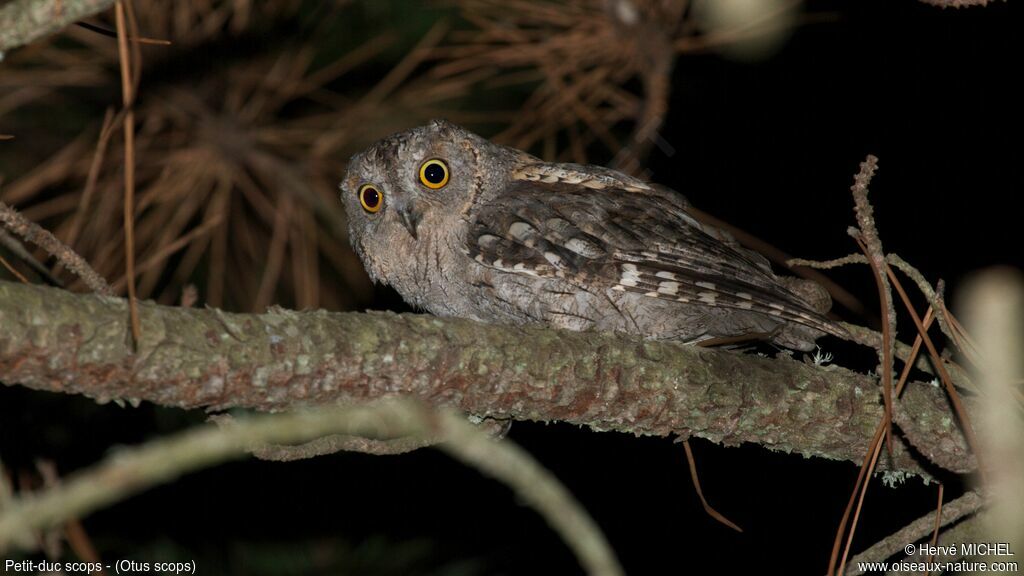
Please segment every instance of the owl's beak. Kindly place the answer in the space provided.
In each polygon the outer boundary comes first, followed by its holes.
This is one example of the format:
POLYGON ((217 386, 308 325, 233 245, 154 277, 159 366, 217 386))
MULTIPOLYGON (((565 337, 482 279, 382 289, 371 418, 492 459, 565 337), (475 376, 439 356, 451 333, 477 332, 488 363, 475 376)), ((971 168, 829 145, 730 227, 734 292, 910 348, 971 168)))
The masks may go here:
POLYGON ((409 203, 396 210, 401 222, 415 240, 418 240, 417 228, 422 216, 420 212, 413 203, 409 203))

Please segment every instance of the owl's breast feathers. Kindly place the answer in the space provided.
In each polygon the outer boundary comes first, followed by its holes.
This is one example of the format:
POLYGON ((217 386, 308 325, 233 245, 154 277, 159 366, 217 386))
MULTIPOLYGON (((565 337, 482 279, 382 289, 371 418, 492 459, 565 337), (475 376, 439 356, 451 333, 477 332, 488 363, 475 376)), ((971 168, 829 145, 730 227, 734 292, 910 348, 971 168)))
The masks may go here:
POLYGON ((614 171, 587 167, 587 171, 575 170, 575 165, 537 164, 516 169, 506 188, 476 207, 468 225, 465 252, 480 265, 503 272, 545 278, 557 278, 584 291, 605 290, 633 293, 690 307, 702 306, 756 313, 842 337, 848 337, 843 329, 813 309, 774 275, 765 260, 706 232, 704 227, 686 212, 686 201, 674 192, 645 184, 614 171))

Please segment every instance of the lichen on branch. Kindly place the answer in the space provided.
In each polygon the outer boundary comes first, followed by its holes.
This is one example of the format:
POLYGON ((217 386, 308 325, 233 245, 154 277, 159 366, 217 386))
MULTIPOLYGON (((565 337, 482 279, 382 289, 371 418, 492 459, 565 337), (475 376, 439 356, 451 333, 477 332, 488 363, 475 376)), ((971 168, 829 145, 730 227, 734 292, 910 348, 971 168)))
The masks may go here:
MULTIPOLYGON (((47 287, 0 282, 0 381, 41 390, 84 395, 104 402, 114 399, 143 400, 167 406, 221 410, 236 406, 274 412, 301 406, 358 402, 392 396, 408 396, 482 416, 520 420, 559 421, 634 434, 698 436, 729 445, 752 441, 770 449, 859 462, 881 414, 877 386, 873 378, 835 366, 819 367, 782 357, 775 359, 629 338, 612 334, 567 332, 538 327, 490 325, 418 314, 305 312, 272 309, 264 314, 233 314, 214 309, 184 309, 145 303, 140 306, 143 338, 132 353, 125 300, 93 295, 80 295, 47 287)), ((935 460, 969 462, 958 429, 939 413, 927 418, 915 412, 913 418, 936 426, 915 429, 914 445, 935 460)), ((890 469, 927 475, 904 444, 898 444, 890 469)), ((926 407, 941 411, 944 405, 938 397, 926 407)), ((941 395, 941 390, 923 386, 921 393, 941 395)), ((897 404, 898 417, 906 411, 897 404)))

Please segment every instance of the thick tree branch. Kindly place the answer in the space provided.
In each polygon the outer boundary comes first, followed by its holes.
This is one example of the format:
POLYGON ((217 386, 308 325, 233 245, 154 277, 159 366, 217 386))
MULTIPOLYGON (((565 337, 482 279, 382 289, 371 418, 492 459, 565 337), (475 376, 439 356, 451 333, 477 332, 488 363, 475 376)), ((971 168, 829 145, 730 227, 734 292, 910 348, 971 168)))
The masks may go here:
MULTIPOLYGON (((73 293, 51 288, 0 282, 0 380, 41 390, 81 394, 100 400, 141 399, 167 406, 218 410, 236 406, 274 412, 294 407, 407 395, 486 417, 565 422, 634 434, 696 436, 729 445, 751 442, 776 450, 859 463, 882 413, 875 379, 834 366, 818 367, 786 358, 774 359, 597 333, 576 333, 533 327, 500 326, 415 314, 298 312, 275 309, 259 316, 141 304, 140 313, 143 328, 137 354, 132 353, 125 300, 73 293)), ((915 445, 936 461, 968 462, 962 438, 937 389, 912 383, 930 401, 914 407, 897 404, 896 416, 928 423, 915 429, 915 445)), ((888 468, 927 475, 903 444, 898 444, 888 468)))
POLYGON ((113 4, 113 0, 11 0, 7 2, 0 2, 0 53, 29 43, 39 38, 57 31, 72 23, 107 9, 113 4))

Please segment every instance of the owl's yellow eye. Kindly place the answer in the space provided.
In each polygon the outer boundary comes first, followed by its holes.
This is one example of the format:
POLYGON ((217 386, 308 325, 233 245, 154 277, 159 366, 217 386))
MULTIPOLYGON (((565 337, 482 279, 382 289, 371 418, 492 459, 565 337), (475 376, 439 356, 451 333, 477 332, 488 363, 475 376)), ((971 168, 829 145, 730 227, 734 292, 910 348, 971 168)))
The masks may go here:
POLYGON ((431 189, 439 189, 445 186, 449 180, 449 172, 447 164, 443 161, 439 159, 429 159, 422 164, 419 171, 419 178, 421 183, 431 189))
POLYGON ((383 204, 383 193, 378 190, 373 184, 364 184, 359 188, 358 195, 362 207, 369 213, 375 213, 379 211, 383 204))

